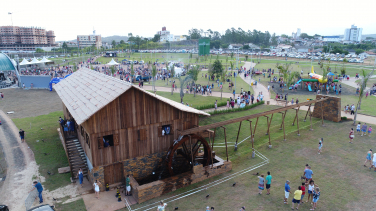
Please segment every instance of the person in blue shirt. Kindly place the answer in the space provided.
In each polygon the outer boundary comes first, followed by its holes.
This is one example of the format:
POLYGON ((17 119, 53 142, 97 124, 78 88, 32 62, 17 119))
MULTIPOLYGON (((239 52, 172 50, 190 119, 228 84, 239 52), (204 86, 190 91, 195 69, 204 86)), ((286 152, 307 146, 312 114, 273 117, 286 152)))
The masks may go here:
POLYGON ((284 203, 287 204, 288 204, 288 200, 290 191, 290 185, 289 187, 290 182, 288 179, 285 184, 285 190, 284 203))
POLYGON ((310 166, 308 166, 306 170, 304 172, 304 176, 306 177, 306 181, 308 181, 312 179, 313 171, 312 171, 310 166))
POLYGON ((39 198, 40 200, 39 204, 40 202, 40 204, 43 203, 42 193, 43 189, 42 184, 36 181, 33 182, 34 187, 33 189, 29 191, 29 193, 33 191, 35 189, 37 189, 39 198))

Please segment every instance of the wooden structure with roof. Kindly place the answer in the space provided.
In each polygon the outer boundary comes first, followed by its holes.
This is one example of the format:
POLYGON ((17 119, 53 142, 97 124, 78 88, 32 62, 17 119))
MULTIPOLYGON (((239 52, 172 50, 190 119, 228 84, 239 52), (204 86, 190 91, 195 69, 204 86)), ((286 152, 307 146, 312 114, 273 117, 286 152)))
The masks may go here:
MULTIPOLYGON (((199 115, 210 115, 206 113, 143 90, 129 83, 92 70, 83 68, 53 86, 63 103, 64 118, 76 121, 77 138, 80 145, 81 154, 86 157, 89 170, 88 176, 91 181, 97 179, 103 183, 113 184, 123 181, 125 174, 132 173, 133 175, 137 174, 140 179, 147 176, 138 165, 128 169, 129 165, 123 162, 130 159, 141 158, 153 162, 152 157, 161 159, 160 153, 166 153, 178 137, 178 132, 199 126, 199 115)), ((149 173, 157 168, 154 163, 149 173)))

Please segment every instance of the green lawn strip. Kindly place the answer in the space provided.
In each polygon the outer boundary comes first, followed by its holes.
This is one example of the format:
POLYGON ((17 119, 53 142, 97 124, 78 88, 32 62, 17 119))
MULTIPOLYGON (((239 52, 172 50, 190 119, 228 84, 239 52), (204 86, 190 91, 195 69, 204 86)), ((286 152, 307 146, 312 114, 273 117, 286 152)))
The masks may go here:
MULTIPOLYGON (((212 206, 220 210, 236 210, 243 206, 250 210, 269 210, 290 209, 293 193, 289 199, 289 206, 282 203, 284 194, 283 190, 285 181, 291 180, 291 188, 294 192, 300 184, 300 179, 306 163, 312 166, 314 174, 313 178, 322 190, 317 210, 350 210, 355 208, 362 209, 372 209, 373 201, 368 199, 369 194, 372 194, 372 183, 376 174, 363 166, 364 154, 376 141, 372 138, 356 136, 357 144, 349 144, 347 139, 351 121, 342 123, 325 122, 326 127, 321 127, 320 119, 313 118, 314 131, 309 131, 309 121, 303 122, 303 116, 306 112, 300 111, 299 116, 300 136, 297 136, 297 126, 291 126, 295 112, 288 112, 286 118, 286 141, 283 141, 283 132, 279 129, 281 121, 281 115, 275 114, 270 128, 273 149, 268 149, 268 138, 266 134, 266 118, 260 117, 255 136, 255 148, 269 159, 270 163, 251 172, 240 176, 208 189, 167 204, 169 209, 176 207, 183 210, 203 210, 207 206, 212 206), (258 178, 251 174, 257 172, 264 174, 270 170, 273 177, 271 195, 265 195, 266 191, 260 196, 257 188, 258 178), (317 151, 318 139, 324 137, 323 153, 318 156, 317 151), (205 198, 206 194, 210 194, 209 199, 205 198), (233 182, 237 182, 236 186, 232 187, 233 182)), ((229 157, 233 164, 233 171, 174 192, 141 204, 132 206, 132 210, 181 193, 186 190, 190 190, 203 184, 213 184, 214 180, 238 171, 255 164, 256 159, 251 159, 251 143, 249 139, 238 146, 238 150, 234 152, 233 147, 229 148, 229 157)), ((205 125, 242 116, 269 110, 277 107, 264 105, 247 111, 218 115, 200 119, 200 125, 205 125)), ((234 123, 226 126, 227 140, 230 147, 236 139, 239 123, 234 123)), ((239 142, 250 135, 248 122, 243 122, 240 134, 239 142)), ((215 143, 224 143, 223 128, 217 128, 215 143)), ((215 147, 216 154, 225 159, 225 148, 215 147)), ((306 210, 311 208, 310 204, 305 203, 299 208, 306 210)))
MULTIPOLYGON (((214 104, 217 99, 218 107, 226 105, 228 99, 223 97, 221 101, 221 97, 207 96, 201 96, 200 94, 196 94, 195 98, 193 94, 184 94, 184 96, 183 100, 184 104, 188 103, 190 107, 192 107, 196 108, 200 110, 211 108, 214 108, 214 104)), ((181 103, 180 94, 181 93, 175 92, 171 96, 171 92, 165 92, 157 91, 157 94, 164 97, 169 99, 181 103)), ((153 91, 148 91, 151 92, 153 91)))
MULTIPOLYGON (((221 92, 221 91, 216 82, 216 80, 214 81, 206 79, 205 78, 205 73, 207 72, 203 72, 199 74, 198 79, 195 83, 204 86, 209 84, 210 85, 214 84, 214 88, 211 90, 214 92, 221 92), (202 74, 204 74, 204 77, 202 77, 202 74)), ((253 94, 253 90, 252 87, 239 76, 237 76, 236 79, 236 93, 240 93, 242 87, 244 91, 251 91, 253 94)), ((178 88, 180 85, 179 79, 175 78, 170 78, 167 86, 167 81, 159 80, 155 81, 155 86, 164 87, 172 87, 172 86, 171 82, 175 81, 175 85, 176 84, 178 88)), ((229 82, 224 82, 223 85, 223 93, 230 93, 234 92, 229 88, 229 82)), ((236 78, 232 77, 232 82, 233 80, 234 85, 233 89, 235 89, 235 79, 236 78)), ((185 79, 186 76, 181 77, 185 79)), ((227 72, 230 73, 230 71, 227 72)))
MULTIPOLYGON (((78 200, 68 203, 62 204, 64 203, 57 203, 55 206, 56 210, 61 211, 73 211, 71 210, 78 211, 86 211, 86 207, 84 203, 83 199, 78 199, 78 200)), ((67 197, 66 200, 68 199, 67 197)))
POLYGON ((238 107, 239 108, 230 109, 216 110, 211 112, 207 112, 211 115, 215 115, 227 113, 237 112, 247 110, 253 108, 257 106, 262 105, 266 102, 262 101, 260 102, 248 105, 246 105, 246 106, 242 108, 238 107))
POLYGON ((68 173, 64 174, 58 174, 58 168, 70 166, 69 165, 68 161, 57 131, 58 126, 58 117, 63 115, 63 112, 53 112, 47 115, 42 115, 35 117, 30 117, 18 119, 12 119, 15 124, 19 129, 22 128, 25 132, 25 139, 34 154, 36 162, 39 166, 39 172, 46 180, 41 184, 47 189, 51 191, 63 186, 70 184, 70 178, 71 174, 68 173), (54 175, 48 175, 48 171, 54 175))

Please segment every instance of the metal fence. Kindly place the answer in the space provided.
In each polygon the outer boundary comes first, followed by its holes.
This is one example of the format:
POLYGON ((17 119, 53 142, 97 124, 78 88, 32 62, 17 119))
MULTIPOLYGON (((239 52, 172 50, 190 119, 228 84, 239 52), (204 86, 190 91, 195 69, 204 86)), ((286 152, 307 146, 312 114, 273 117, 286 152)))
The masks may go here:
POLYGON ((29 193, 25 201, 25 203, 26 211, 30 209, 34 202, 36 198, 37 196, 38 198, 38 193, 37 189, 34 189, 33 191, 29 193))

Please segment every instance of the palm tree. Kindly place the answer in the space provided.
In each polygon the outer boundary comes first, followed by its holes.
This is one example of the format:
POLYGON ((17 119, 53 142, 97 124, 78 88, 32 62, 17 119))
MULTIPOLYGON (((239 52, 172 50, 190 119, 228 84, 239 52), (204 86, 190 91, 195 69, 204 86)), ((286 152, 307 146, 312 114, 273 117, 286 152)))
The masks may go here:
POLYGON ((374 69, 368 74, 367 75, 364 69, 362 69, 362 73, 363 77, 361 82, 361 86, 360 89, 358 102, 356 108, 356 110, 354 116, 354 120, 353 125, 357 124, 356 123, 357 113, 358 110, 361 110, 361 101, 364 94, 364 90, 366 89, 367 82, 372 75, 373 75, 374 69))
POLYGON ((131 67, 131 79, 132 83, 134 81, 132 80, 134 77, 135 71, 134 73, 133 64, 132 62, 131 67))
MULTIPOLYGON (((279 71, 280 72, 278 73, 283 75, 283 80, 285 81, 283 81, 284 83, 287 79, 288 81, 288 75, 289 69, 291 65, 291 63, 286 63, 283 65, 284 64, 280 65, 278 62, 276 65, 276 66, 279 71)), ((284 90, 282 86, 282 92, 283 94, 283 90, 284 90)))
POLYGON ((111 66, 110 68, 111 74, 111 76, 114 76, 115 71, 116 71, 114 67, 115 66, 111 66))
POLYGON ((154 64, 152 68, 153 83, 153 91, 155 91, 155 79, 157 72, 157 70, 154 64))
MULTIPOLYGON (((201 71, 198 65, 195 65, 189 72, 188 70, 188 74, 194 83, 195 89, 197 89, 196 84, 196 82, 198 79, 199 72, 201 71)), ((195 98, 195 93, 196 93, 194 90, 194 96, 195 98)))
POLYGON ((185 88, 188 82, 193 80, 191 76, 192 75, 188 75, 184 78, 183 79, 180 75, 179 78, 178 77, 180 84, 180 93, 181 103, 183 103, 184 91, 184 86, 185 88))
POLYGON ((222 94, 224 85, 226 81, 227 69, 224 69, 221 74, 222 87, 221 92, 221 101, 222 99, 222 94))

